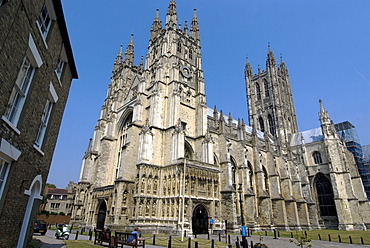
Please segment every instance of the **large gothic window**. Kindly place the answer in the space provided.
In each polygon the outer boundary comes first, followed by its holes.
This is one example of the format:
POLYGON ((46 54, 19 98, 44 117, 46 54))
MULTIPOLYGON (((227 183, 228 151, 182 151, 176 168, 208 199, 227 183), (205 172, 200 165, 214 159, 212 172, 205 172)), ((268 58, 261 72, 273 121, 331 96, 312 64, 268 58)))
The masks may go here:
POLYGON ((317 164, 321 164, 322 162, 322 158, 320 152, 316 151, 314 153, 313 151, 312 157, 313 155, 314 163, 317 164))
POLYGON ((270 93, 269 95, 269 88, 267 80, 264 80, 264 87, 265 93, 265 97, 269 97, 270 93))
POLYGON ((257 100, 261 100, 261 92, 260 87, 258 83, 256 83, 256 90, 257 100))
POLYGON ((316 187, 317 195, 320 211, 320 215, 323 216, 335 216, 337 215, 336 210, 332 188, 331 182, 324 176, 322 175, 317 179, 316 183, 316 187))
POLYGON ((259 123, 260 129, 263 133, 265 131, 264 122, 263 118, 261 117, 259 117, 259 123))
POLYGON ((269 113, 268 118, 268 120, 270 132, 272 135, 275 135, 275 124, 273 119, 271 115, 269 113))

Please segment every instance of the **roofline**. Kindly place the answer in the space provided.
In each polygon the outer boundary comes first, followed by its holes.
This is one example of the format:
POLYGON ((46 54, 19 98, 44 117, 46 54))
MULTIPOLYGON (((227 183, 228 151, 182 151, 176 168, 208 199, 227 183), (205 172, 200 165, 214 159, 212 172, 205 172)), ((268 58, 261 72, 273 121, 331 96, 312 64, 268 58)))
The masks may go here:
POLYGON ((62 38, 64 42, 69 63, 72 74, 72 78, 74 79, 78 79, 78 75, 74 58, 70 41, 66 24, 62 7, 61 0, 53 0, 54 7, 57 17, 57 22, 58 22, 62 38))

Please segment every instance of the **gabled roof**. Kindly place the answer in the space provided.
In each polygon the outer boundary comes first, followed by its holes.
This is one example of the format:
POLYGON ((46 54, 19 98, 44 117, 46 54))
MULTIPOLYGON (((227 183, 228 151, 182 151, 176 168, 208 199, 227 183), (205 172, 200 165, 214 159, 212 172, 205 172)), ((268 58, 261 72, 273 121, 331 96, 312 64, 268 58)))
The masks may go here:
POLYGON ((47 194, 60 195, 66 195, 68 194, 68 190, 66 189, 49 188, 48 189, 47 187, 47 192, 46 192, 47 194))

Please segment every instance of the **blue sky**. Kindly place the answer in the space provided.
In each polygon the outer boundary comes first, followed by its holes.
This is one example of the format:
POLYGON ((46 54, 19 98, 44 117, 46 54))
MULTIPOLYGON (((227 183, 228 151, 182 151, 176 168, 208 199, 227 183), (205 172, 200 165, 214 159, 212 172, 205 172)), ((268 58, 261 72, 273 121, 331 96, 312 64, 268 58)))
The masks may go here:
MULTIPOLYGON (((242 118, 248 123, 244 77, 244 66, 247 55, 255 74, 259 64, 264 70, 269 43, 277 61, 281 55, 288 68, 299 129, 303 131, 318 127, 319 98, 323 100, 324 105, 334 123, 349 121, 355 125, 363 145, 370 144, 370 134, 369 130, 370 114, 369 94, 370 90, 370 1, 366 0, 269 0, 177 0, 177 10, 179 23, 183 25, 185 21, 190 22, 196 7, 200 28, 203 66, 206 88, 207 104, 210 108, 215 105, 227 115, 230 111, 234 119, 242 118)), ((89 0, 62 0, 65 17, 80 79, 73 81, 49 175, 47 182, 56 184, 60 188, 65 188, 70 180, 78 182, 82 158, 99 117, 101 107, 105 98, 114 60, 121 44, 126 47, 132 33, 134 34, 135 54, 135 61, 138 65, 141 56, 146 56, 150 29, 157 7, 164 26, 169 0, 111 0, 107 1, 89 0)))

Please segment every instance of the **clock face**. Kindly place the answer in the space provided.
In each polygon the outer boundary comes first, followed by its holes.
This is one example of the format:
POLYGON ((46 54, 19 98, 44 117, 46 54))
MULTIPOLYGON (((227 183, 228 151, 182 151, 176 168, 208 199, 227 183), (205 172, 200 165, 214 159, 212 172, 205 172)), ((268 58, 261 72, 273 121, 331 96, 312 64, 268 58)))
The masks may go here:
POLYGON ((186 78, 191 78, 191 72, 190 68, 189 68, 186 66, 182 66, 180 70, 181 74, 186 78))

